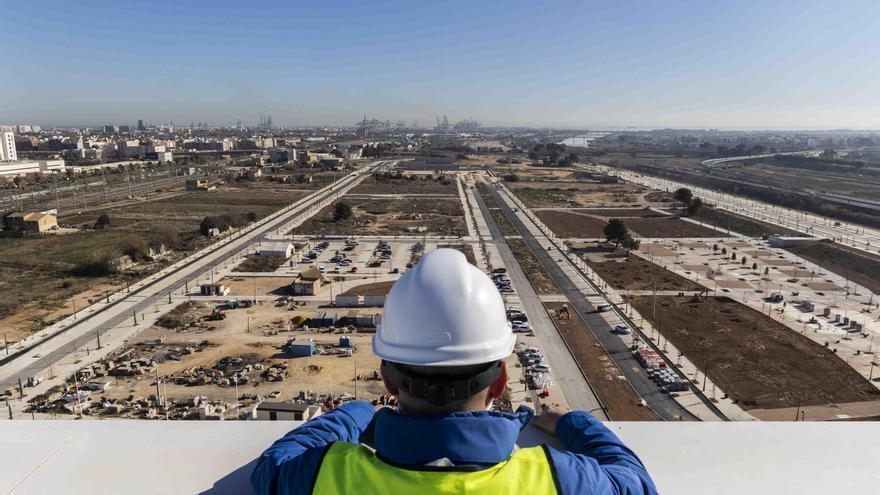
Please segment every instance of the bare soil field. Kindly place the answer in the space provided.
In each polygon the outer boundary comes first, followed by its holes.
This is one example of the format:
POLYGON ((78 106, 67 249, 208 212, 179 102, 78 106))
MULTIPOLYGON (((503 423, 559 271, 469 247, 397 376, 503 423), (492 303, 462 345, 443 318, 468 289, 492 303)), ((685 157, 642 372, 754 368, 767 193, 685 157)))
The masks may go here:
POLYGON ((407 174, 377 174, 367 178, 349 192, 353 194, 445 194, 454 195, 458 194, 454 176, 411 175, 407 174))
POLYGON ((670 290, 687 291, 702 290, 702 286, 655 264, 645 260, 634 254, 627 256, 622 250, 616 251, 608 249, 609 258, 605 261, 597 262, 594 256, 584 256, 585 260, 592 269, 613 288, 617 289, 642 290, 649 290, 653 288, 659 291, 666 291, 670 290))
MULTIPOLYGON (((580 317, 574 311, 570 311, 570 319, 561 320, 551 314, 551 319, 583 372, 586 376, 591 386, 607 409, 607 413, 614 421, 656 421, 660 419, 652 410, 639 404, 640 397, 626 380, 620 378, 622 374, 610 357, 580 317)), ((555 310, 564 305, 563 303, 544 303, 547 310, 555 310)))
POLYGON ((627 227, 640 237, 653 238, 679 238, 702 237, 721 237, 726 235, 711 229, 687 222, 677 218, 667 217, 657 218, 647 217, 645 218, 630 218, 623 220, 627 227))
POLYGON ((756 220, 718 209, 703 207, 693 219, 701 219, 706 223, 722 228, 731 230, 737 233, 752 237, 758 237, 775 234, 787 236, 799 236, 803 235, 802 233, 764 222, 756 220))
POLYGON ((604 238, 603 229, 607 222, 599 219, 579 212, 575 212, 555 210, 540 210, 535 213, 557 236, 561 237, 584 238, 604 238))
MULTIPOLYGON (((662 333, 744 409, 763 409, 864 401, 880 399, 880 392, 833 352, 764 315, 727 297, 710 298, 694 303, 690 297, 657 297, 657 319, 662 321, 662 333)), ((652 298, 648 296, 632 297, 633 307, 649 320, 652 314, 652 298)))
POLYGON ((861 252, 832 243, 818 241, 804 245, 788 247, 784 249, 848 279, 876 293, 880 293, 880 257, 861 252))
POLYGON ((645 200, 644 195, 650 191, 642 186, 626 183, 593 183, 571 182, 506 182, 507 186, 530 207, 534 208, 571 207, 588 207, 626 206, 635 208, 646 206, 649 202, 645 200))
POLYGON ((559 293, 559 289, 545 270, 539 261, 532 253, 523 239, 507 239, 507 243, 518 260, 523 270, 527 276, 536 293, 541 294, 555 294, 559 293))
POLYGON ((663 215, 647 208, 634 209, 636 208, 608 208, 604 209, 589 209, 583 210, 580 212, 608 219, 613 218, 655 217, 660 217, 663 215))
POLYGON ((454 236, 466 234, 466 228, 460 199, 391 199, 383 200, 343 197, 324 208, 315 215, 293 230, 291 234, 328 235, 417 235, 424 234, 431 235, 454 236), (354 211, 350 218, 337 221, 333 219, 334 210, 338 202, 348 203, 354 211), (425 232, 410 231, 409 228, 427 227, 425 232))
POLYGON ((279 268, 285 261, 281 256, 263 256, 256 254, 249 256, 233 270, 237 272, 273 272, 279 268))

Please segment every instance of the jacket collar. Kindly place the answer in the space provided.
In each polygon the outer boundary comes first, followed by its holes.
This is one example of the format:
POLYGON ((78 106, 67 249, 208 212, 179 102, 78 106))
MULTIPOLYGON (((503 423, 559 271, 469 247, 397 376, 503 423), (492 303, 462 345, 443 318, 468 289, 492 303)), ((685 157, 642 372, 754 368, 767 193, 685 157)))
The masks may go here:
POLYGON ((446 416, 408 416, 389 408, 380 409, 374 419, 374 441, 378 455, 392 463, 404 465, 424 465, 445 458, 457 466, 490 466, 506 460, 513 451, 520 432, 528 423, 535 413, 529 408, 522 405, 514 414, 492 411, 471 411, 454 413, 446 416))

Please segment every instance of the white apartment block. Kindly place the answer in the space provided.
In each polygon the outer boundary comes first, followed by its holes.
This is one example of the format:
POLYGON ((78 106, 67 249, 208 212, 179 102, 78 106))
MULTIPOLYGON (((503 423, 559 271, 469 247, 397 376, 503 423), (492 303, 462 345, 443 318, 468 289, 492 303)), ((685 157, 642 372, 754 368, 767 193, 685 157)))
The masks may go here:
POLYGON ((13 132, 2 132, 0 135, 0 161, 18 161, 17 153, 15 145, 15 138, 13 132))

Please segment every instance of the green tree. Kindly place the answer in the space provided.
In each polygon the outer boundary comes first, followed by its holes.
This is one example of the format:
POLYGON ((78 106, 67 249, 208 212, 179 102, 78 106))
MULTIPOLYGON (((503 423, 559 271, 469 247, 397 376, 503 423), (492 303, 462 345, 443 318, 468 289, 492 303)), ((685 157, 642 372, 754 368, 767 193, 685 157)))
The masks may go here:
POLYGON ((110 217, 106 214, 101 214, 97 219, 95 223, 95 228, 98 229, 102 229, 110 225, 110 217))
POLYGON ((744 265, 746 264, 747 260, 747 256, 743 255, 741 259, 741 264, 744 265))
POLYGON ((683 187, 676 190, 674 194, 674 199, 686 205, 690 204, 693 198, 693 192, 688 188, 683 187))
POLYGON ((719 247, 717 243, 715 245, 714 243, 712 250, 713 248, 713 252, 717 252, 719 249, 719 247))
POLYGON ((726 255, 727 254, 727 250, 726 248, 722 248, 721 251, 722 255, 726 255))
POLYGON ((700 209, 702 208, 703 204, 702 200, 699 198, 693 198, 687 207, 686 212, 686 216, 693 216, 699 213, 700 209))
POLYGON ((631 235, 627 234, 625 238, 621 242, 622 247, 627 250, 627 255, 629 255, 630 251, 638 250, 640 246, 640 240, 632 237, 631 235))
POLYGON ((622 219, 617 218, 613 218, 603 227, 603 232, 608 242, 613 241, 617 247, 625 240, 628 235, 628 231, 622 219))
POLYGON ((333 215, 333 220, 338 222, 339 221, 349 219, 352 215, 352 207, 347 203, 341 202, 336 204, 333 215))

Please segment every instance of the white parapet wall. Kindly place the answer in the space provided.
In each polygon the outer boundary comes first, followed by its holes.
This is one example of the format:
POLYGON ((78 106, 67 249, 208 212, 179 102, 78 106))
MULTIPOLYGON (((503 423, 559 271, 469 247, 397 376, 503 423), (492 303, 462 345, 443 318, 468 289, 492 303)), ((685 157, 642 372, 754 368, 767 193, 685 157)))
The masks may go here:
MULTIPOLYGON (((129 495, 164 493, 250 494, 249 477, 255 458, 274 441, 299 424, 295 422, 272 421, 260 422, 209 422, 83 421, 0 421, 0 466, 0 492, 7 494, 67 494, 124 493, 129 495)), ((634 450, 649 469, 661 493, 681 495, 764 493, 811 495, 875 493, 880 485, 880 424, 853 422, 829 423, 669 423, 631 422, 606 424, 634 450)), ((555 442, 530 426, 520 437, 520 446, 555 442)))

